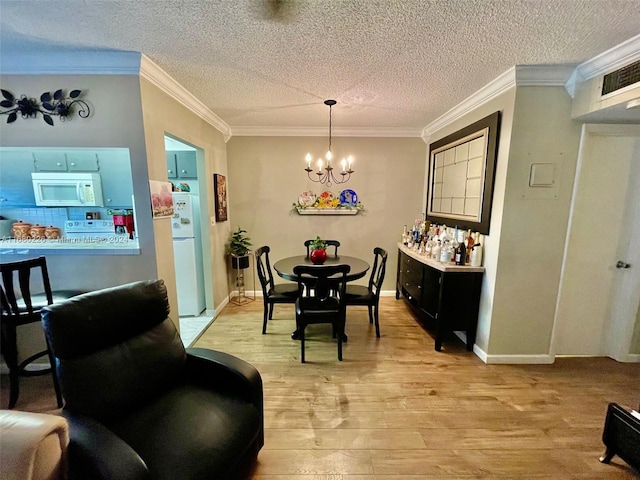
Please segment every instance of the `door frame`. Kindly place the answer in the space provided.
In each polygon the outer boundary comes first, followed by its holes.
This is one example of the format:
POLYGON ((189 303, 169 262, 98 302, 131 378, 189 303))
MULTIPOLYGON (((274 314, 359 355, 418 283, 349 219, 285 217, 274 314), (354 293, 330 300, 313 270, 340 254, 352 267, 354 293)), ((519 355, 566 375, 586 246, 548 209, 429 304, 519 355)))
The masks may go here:
MULTIPOLYGON (((633 266, 628 272, 615 269, 615 263, 608 267, 615 270, 611 287, 607 294, 607 310, 604 333, 602 333, 600 354, 622 362, 640 362, 640 355, 630 353, 632 336, 634 331, 640 296, 640 224, 640 161, 640 153, 630 158, 629 185, 624 214, 626 228, 621 228, 617 240, 617 254, 616 259, 626 261, 633 266)), ((575 199, 579 186, 579 176, 587 145, 587 139, 596 136, 621 137, 635 137, 640 139, 640 125, 632 124, 584 124, 582 130, 572 205, 572 216, 575 199)), ((556 316, 552 333, 550 353, 554 359, 560 336, 560 320, 558 310, 563 294, 559 290, 556 308, 556 316)), ((603 229, 607 222, 601 221, 602 225, 594 226, 594 241, 593 245, 594 255, 598 254, 598 241, 607 241, 599 236, 597 228, 603 229)), ((567 235, 568 240, 571 232, 572 217, 570 217, 567 235)), ((565 248, 565 260, 569 246, 567 240, 565 248)), ((560 288, 564 285, 561 279, 560 288)))

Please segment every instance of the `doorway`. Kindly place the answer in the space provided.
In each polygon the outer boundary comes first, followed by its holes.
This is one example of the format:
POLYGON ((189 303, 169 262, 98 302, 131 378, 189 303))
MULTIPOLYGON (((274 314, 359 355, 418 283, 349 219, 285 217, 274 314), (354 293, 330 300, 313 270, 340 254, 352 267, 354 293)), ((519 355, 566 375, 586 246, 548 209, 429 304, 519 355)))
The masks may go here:
POLYGON ((640 338, 639 332, 640 304, 640 125, 587 125, 583 128, 572 208, 557 306, 552 343, 552 354, 557 355, 586 356, 608 356, 619 361, 640 361, 640 338))
POLYGON ((204 175, 204 154, 201 149, 169 135, 165 135, 165 150, 168 176, 168 180, 173 184, 174 214, 172 221, 173 249, 181 336, 186 346, 190 345, 211 322, 213 317, 212 295, 206 295, 210 291, 211 263, 208 259, 209 253, 208 229, 201 219, 208 218, 206 195, 206 188, 202 190, 205 194, 205 199, 200 194, 200 182, 204 175))

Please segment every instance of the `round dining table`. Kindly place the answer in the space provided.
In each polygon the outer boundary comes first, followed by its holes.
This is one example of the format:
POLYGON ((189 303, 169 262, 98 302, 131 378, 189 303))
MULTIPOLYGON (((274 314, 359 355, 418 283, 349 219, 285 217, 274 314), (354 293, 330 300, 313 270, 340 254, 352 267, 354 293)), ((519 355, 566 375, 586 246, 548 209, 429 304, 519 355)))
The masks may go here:
MULTIPOLYGON (((350 271, 346 276, 347 282, 363 278, 370 267, 367 262, 356 257, 347 256, 343 255, 335 256, 328 255, 326 260, 322 265, 330 265, 347 264, 351 267, 350 271)), ((273 267, 281 278, 296 282, 298 281, 298 276, 293 273, 294 267, 301 265, 314 265, 306 255, 298 255, 284 258, 276 262, 273 267)), ((299 340, 299 334, 297 330, 290 335, 295 340, 299 340)), ((348 339, 346 334, 343 334, 343 340, 345 343, 348 339)))
MULTIPOLYGON (((353 281, 364 277, 370 266, 367 262, 356 257, 342 255, 334 256, 328 255, 326 260, 322 265, 329 265, 346 264, 352 267, 346 277, 347 282, 353 281)), ((277 261, 273 267, 281 278, 292 281, 297 282, 298 276, 293 273, 294 267, 300 265, 314 265, 306 255, 296 255, 298 256, 287 257, 277 261)))

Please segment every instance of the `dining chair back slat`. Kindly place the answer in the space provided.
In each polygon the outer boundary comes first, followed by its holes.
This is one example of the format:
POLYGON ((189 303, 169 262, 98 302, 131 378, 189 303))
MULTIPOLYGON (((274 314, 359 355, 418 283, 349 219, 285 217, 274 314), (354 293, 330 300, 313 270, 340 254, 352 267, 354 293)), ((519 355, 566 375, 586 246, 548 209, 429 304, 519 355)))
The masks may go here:
POLYGON ((332 324, 333 336, 337 338, 338 348, 338 359, 342 362, 342 345, 344 337, 344 331, 346 312, 345 298, 346 276, 350 270, 350 266, 345 264, 336 265, 300 265, 293 268, 298 280, 298 298, 296 302, 296 334, 301 343, 301 362, 305 364, 305 330, 307 326, 312 324, 327 323, 332 324), (313 289, 308 289, 309 279, 315 284, 313 289))
POLYGON ((272 319, 275 304, 294 304, 298 295, 298 288, 296 284, 292 282, 281 284, 275 284, 269 258, 270 246, 262 246, 255 251, 256 265, 259 279, 262 289, 264 306, 262 334, 266 334, 268 320, 272 319))
POLYGON ((368 287, 353 285, 347 285, 345 293, 345 301, 347 306, 367 306, 369 313, 369 323, 375 323, 376 337, 380 339, 379 312, 379 298, 386 271, 386 264, 388 255, 386 251, 379 247, 373 249, 374 257, 374 261, 369 280, 368 287))

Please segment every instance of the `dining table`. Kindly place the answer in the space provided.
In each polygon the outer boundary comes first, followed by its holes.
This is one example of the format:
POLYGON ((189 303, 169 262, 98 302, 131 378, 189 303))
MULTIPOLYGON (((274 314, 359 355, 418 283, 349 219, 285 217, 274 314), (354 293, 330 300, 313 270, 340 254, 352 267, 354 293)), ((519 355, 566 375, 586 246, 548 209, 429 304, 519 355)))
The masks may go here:
MULTIPOLYGON (((331 265, 346 264, 350 266, 350 271, 345 278, 347 282, 355 281, 365 276, 370 266, 366 261, 356 257, 341 255, 332 256, 328 255, 326 260, 322 265, 331 265)), ((281 259, 276 262, 273 267, 281 278, 292 281, 297 282, 298 276, 292 272, 294 267, 300 265, 314 265, 306 255, 298 255, 281 259)))
MULTIPOLYGON (((346 264, 351 267, 349 272, 346 276, 346 281, 349 282, 357 280, 365 276, 370 267, 369 263, 359 258, 350 256, 340 255, 331 256, 329 254, 323 265, 331 265, 346 264)), ((296 266, 301 265, 314 265, 307 255, 298 255, 281 259, 276 262, 273 267, 279 276, 287 280, 297 282, 299 277, 293 271, 296 266)), ((300 339, 297 329, 290 336, 295 340, 300 339)), ((346 342, 348 338, 345 333, 342 340, 346 342)))

